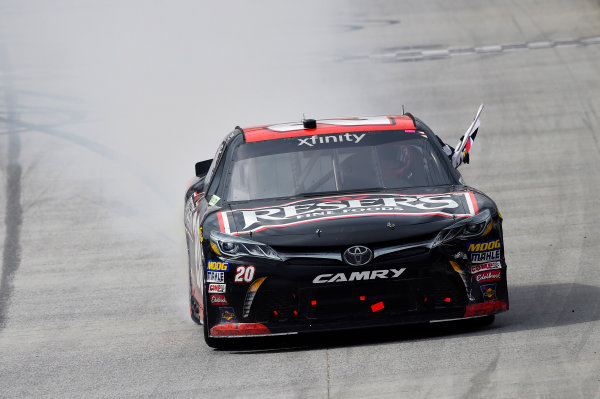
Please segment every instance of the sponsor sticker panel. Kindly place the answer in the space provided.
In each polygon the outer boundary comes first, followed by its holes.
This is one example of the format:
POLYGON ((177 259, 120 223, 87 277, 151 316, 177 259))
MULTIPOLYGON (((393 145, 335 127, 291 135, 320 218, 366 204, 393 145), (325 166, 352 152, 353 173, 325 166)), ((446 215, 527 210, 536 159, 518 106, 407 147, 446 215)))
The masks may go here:
POLYGON ((501 252, 498 248, 498 250, 488 251, 483 252, 471 253, 471 262, 474 263, 485 263, 495 261, 499 261, 501 258, 501 252))
POLYGON ((229 305, 225 296, 221 294, 212 294, 214 295, 210 295, 210 301, 211 305, 229 305))
POLYGON ((489 262, 487 263, 472 265, 470 271, 471 269, 471 274, 474 274, 485 271, 497 270, 501 270, 502 266, 500 262, 489 262))
POLYGON ((210 283, 208 288, 208 292, 211 293, 225 293, 226 291, 226 285, 224 284, 214 283, 210 283))
POLYGON ((467 251, 470 252, 479 252, 497 249, 500 249, 502 245, 500 239, 495 239, 497 240, 491 240, 486 242, 470 243, 467 244, 467 251))
POLYGON ((227 272, 229 269, 229 264, 228 262, 220 261, 208 260, 207 263, 207 270, 212 271, 216 271, 227 272))
POLYGON ((480 286, 484 301, 488 301, 495 300, 497 299, 496 294, 496 284, 486 284, 480 286))
POLYGON ((224 283, 224 272, 207 271, 207 277, 206 281, 210 283, 224 283))
POLYGON ((235 313, 233 308, 231 307, 220 307, 221 318, 221 322, 224 323, 236 323, 237 321, 235 313))
POLYGON ((499 270, 495 271, 489 271, 480 273, 475 275, 475 281, 479 283, 483 282, 492 281, 496 281, 501 280, 501 272, 502 271, 499 270))
POLYGON ((501 258, 501 252, 502 244, 500 239, 483 242, 473 242, 467 244, 467 251, 470 255, 472 263, 487 263, 500 260, 501 258))

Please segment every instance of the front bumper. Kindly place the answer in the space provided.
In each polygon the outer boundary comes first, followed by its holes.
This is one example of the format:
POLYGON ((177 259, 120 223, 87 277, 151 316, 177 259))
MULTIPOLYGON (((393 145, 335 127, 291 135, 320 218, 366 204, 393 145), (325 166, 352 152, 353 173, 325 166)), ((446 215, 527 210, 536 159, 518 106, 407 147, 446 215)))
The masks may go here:
POLYGON ((281 262, 267 261, 263 264, 250 264, 242 261, 230 261, 229 271, 225 275, 227 306, 212 306, 208 299, 207 310, 208 335, 213 338, 278 335, 433 322, 483 316, 497 313, 508 309, 508 294, 506 284, 506 263, 501 259, 500 280, 481 283, 476 280, 468 259, 450 261, 446 256, 428 254, 403 259, 400 263, 396 260, 385 261, 359 268, 340 264, 319 265, 307 263, 287 264, 281 262), (256 268, 253 281, 266 277, 258 289, 252 291, 250 282, 236 282, 236 275, 249 266, 256 268), (402 269, 402 273, 392 279, 402 269))

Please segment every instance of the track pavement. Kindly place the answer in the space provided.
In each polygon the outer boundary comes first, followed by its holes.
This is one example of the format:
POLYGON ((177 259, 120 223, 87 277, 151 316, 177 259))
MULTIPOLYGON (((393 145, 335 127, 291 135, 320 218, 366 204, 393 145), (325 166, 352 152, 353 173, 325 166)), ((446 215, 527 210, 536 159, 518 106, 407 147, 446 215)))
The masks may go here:
POLYGON ((0 244, 2 248, 2 276, 0 286, 0 384, 2 397, 206 397, 505 397, 600 398, 600 231, 598 214, 600 150, 600 3, 591 0, 501 1, 344 1, 295 4, 271 1, 207 6, 198 3, 64 2, 3 2, 0 6, 0 244), (398 113, 403 105, 453 144, 470 122, 480 102, 487 104, 469 165, 460 167, 466 181, 494 197, 503 214, 512 309, 486 328, 454 323, 271 340, 228 351, 216 351, 204 346, 201 330, 188 319, 186 261, 181 217, 183 190, 195 161, 211 157, 220 138, 235 125, 294 120, 301 118, 398 113))

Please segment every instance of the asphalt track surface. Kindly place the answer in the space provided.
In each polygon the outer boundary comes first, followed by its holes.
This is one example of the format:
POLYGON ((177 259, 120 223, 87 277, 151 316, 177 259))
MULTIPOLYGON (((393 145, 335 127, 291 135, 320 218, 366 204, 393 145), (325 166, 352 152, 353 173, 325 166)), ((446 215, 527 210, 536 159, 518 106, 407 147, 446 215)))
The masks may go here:
POLYGON ((482 398, 499 397, 600 398, 600 174, 600 3, 595 0, 448 1, 292 2, 230 3, 218 6, 187 2, 31 2, 7 1, 0 3, 0 240, 2 247, 0 294, 0 397, 333 397, 482 398), (453 144, 470 122, 480 102, 487 104, 469 165, 460 167, 466 181, 493 197, 503 213, 511 308, 488 327, 457 323, 328 334, 256 342, 228 351, 213 350, 204 345, 201 329, 188 319, 186 261, 182 216, 184 187, 196 160, 210 158, 220 139, 235 125, 299 120, 301 116, 322 117, 399 113, 403 105, 453 144))

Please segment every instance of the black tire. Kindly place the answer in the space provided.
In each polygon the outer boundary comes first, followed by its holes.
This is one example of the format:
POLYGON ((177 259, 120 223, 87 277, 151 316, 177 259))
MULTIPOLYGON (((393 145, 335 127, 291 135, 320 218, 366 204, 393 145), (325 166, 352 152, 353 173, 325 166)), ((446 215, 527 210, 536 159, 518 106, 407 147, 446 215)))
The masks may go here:
POLYGON ((475 327, 479 327, 479 328, 491 325, 495 320, 495 316, 493 313, 492 315, 488 315, 481 317, 476 318, 471 320, 471 321, 475 327))

